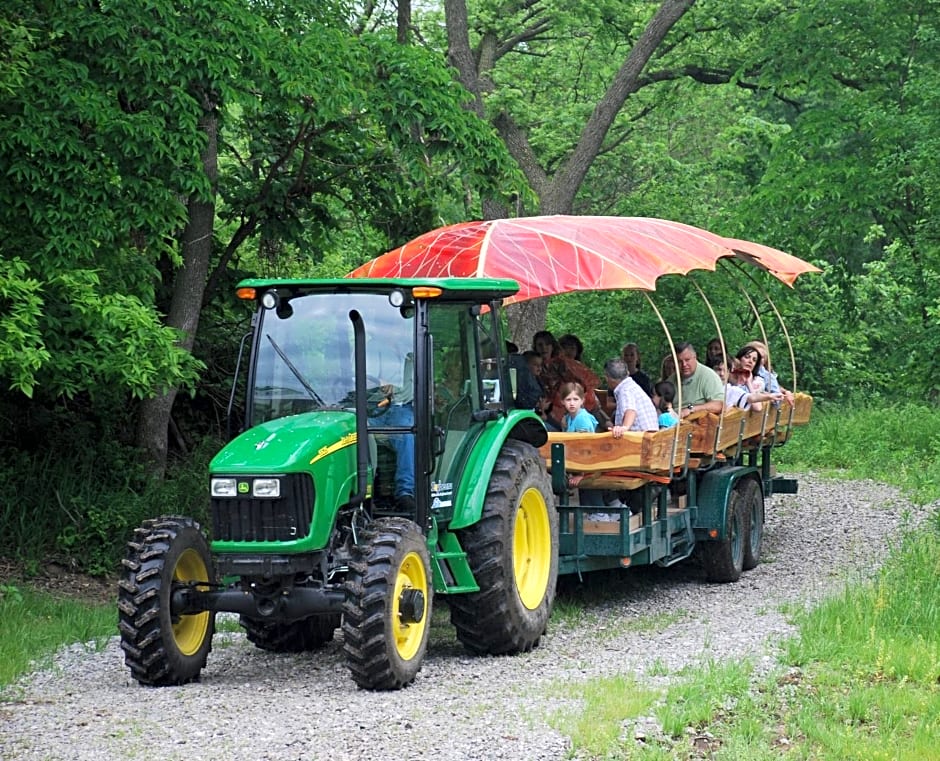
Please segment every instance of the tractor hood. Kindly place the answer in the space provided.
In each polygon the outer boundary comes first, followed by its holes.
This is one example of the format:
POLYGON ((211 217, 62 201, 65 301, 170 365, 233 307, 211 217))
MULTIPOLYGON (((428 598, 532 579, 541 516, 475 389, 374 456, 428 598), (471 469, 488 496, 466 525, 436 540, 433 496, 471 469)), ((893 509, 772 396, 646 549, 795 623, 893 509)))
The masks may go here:
POLYGON ((221 450, 210 463, 210 473, 243 474, 286 472, 311 469, 314 463, 327 459, 335 452, 346 450, 347 456, 355 457, 356 433, 356 421, 353 412, 334 411, 316 411, 280 418, 255 426, 239 435, 221 450))

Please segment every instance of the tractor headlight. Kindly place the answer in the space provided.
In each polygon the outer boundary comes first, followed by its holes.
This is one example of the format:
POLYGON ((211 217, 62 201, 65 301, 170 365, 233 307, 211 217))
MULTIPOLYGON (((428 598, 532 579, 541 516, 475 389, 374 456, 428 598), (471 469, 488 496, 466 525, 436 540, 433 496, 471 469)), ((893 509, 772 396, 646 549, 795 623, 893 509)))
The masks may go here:
POLYGON ((237 484, 235 478, 211 478, 211 496, 227 498, 237 496, 237 484))
POLYGON ((280 498, 280 479, 276 478, 257 478, 253 480, 252 496, 256 498, 280 498))

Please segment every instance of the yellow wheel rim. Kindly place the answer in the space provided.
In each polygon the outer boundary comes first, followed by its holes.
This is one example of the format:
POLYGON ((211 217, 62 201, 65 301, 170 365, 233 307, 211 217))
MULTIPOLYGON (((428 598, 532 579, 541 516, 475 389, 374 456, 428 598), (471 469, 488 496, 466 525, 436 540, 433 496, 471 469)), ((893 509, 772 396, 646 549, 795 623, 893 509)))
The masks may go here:
POLYGON ((541 492, 533 487, 526 490, 522 496, 516 518, 513 543, 513 558, 515 582, 522 602, 527 609, 534 610, 542 603, 548 586, 551 568, 552 537, 547 504, 541 492))
MULTIPOLYGON (((183 655, 190 656, 198 652, 205 640, 210 626, 210 612, 180 616, 172 625, 174 639, 177 647, 183 655)), ((174 569, 173 575, 174 581, 184 582, 199 581, 208 581, 208 572, 205 562, 199 553, 192 549, 187 549, 181 555, 174 569)))
POLYGON ((392 631, 397 652, 403 660, 410 660, 416 655, 422 643, 424 631, 428 625, 427 601, 428 597, 428 579, 425 566, 417 552, 410 552, 404 557, 396 577, 392 604, 391 619, 392 631), (407 590, 413 590, 421 593, 424 601, 424 609, 420 621, 407 623, 401 622, 400 603, 402 593, 407 590))

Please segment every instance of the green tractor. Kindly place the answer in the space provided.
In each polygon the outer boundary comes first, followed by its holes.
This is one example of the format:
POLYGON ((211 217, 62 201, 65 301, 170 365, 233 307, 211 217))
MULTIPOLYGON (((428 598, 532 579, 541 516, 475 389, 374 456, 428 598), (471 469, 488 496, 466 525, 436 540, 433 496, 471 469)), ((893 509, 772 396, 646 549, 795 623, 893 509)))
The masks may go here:
POLYGON ((345 661, 355 683, 364 689, 395 690, 413 682, 425 657, 434 595, 445 595, 459 640, 473 653, 512 654, 537 647, 551 614, 559 566, 559 526, 551 479, 539 450, 547 441, 546 429, 533 411, 513 408, 511 375, 500 330, 500 304, 519 287, 509 279, 416 279, 250 280, 239 285, 239 296, 255 304, 245 387, 242 431, 213 459, 210 469, 211 541, 192 518, 170 515, 143 523, 128 546, 119 587, 119 626, 126 663, 138 683, 157 686, 182 684, 198 678, 208 659, 217 611, 236 613, 253 645, 272 652, 301 652, 323 647, 341 628, 345 661))

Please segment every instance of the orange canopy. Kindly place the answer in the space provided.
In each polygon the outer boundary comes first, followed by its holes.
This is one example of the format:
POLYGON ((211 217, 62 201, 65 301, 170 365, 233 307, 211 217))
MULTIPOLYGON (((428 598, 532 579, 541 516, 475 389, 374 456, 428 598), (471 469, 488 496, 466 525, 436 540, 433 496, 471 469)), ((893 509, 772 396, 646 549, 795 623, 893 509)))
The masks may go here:
POLYGON ((819 271, 816 267, 788 254, 766 246, 722 237, 694 226, 653 218, 555 215, 465 222, 432 230, 352 271, 347 277, 486 277, 515 279, 520 285, 520 292, 504 301, 508 303, 572 291, 604 289, 633 289, 654 290, 657 277, 666 274, 685 274, 694 269, 714 270, 721 257, 737 257, 759 266, 790 286, 801 272, 819 271))

